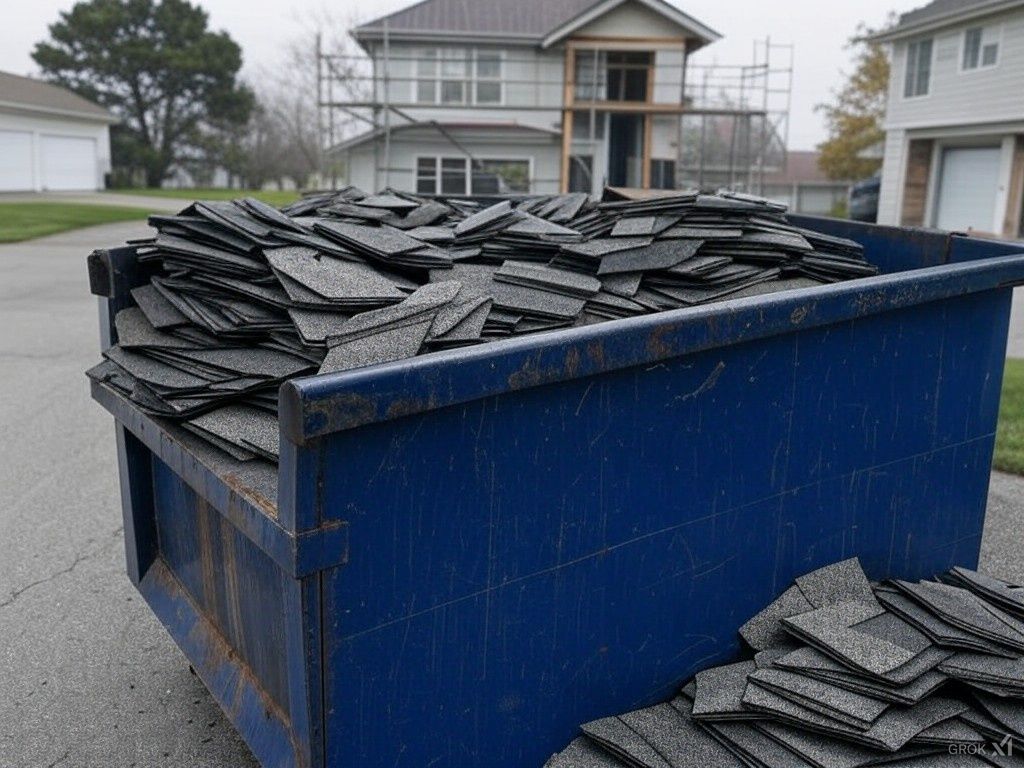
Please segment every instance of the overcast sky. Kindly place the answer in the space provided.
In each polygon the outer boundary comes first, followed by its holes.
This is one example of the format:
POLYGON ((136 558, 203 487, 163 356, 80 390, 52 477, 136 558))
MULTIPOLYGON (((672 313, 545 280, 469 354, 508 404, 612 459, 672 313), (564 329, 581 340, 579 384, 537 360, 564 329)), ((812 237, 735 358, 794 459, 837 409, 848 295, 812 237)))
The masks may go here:
MULTIPOLYGON (((790 134, 790 149, 810 149, 825 137, 822 121, 813 106, 829 98, 830 92, 840 84, 842 72, 849 69, 850 56, 844 45, 860 21, 877 26, 884 22, 889 11, 902 12, 924 4, 924 0, 859 0, 855 2, 833 2, 814 0, 674 0, 677 6, 722 34, 724 38, 698 53, 694 61, 740 64, 751 63, 753 40, 768 37, 779 42, 795 45, 793 93, 790 134)), ((303 20, 326 12, 339 20, 353 19, 364 21, 411 4, 406 0, 197 0, 210 14, 212 28, 226 30, 243 48, 246 72, 252 75, 280 60, 282 43, 300 36, 308 25, 303 20)), ((0 29, 0 70, 30 75, 36 72, 30 53, 35 42, 46 37, 48 25, 56 20, 60 11, 71 8, 75 0, 32 0, 19 3, 16 13, 5 13, 0 29)))

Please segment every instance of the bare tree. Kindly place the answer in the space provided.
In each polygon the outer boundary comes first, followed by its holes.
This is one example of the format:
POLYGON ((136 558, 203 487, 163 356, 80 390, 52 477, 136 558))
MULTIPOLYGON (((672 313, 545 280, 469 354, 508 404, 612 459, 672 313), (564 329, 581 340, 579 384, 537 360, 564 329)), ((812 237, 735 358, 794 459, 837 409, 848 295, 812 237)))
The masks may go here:
MULTIPOLYGON (((351 23, 339 20, 329 12, 324 10, 302 18, 304 31, 285 47, 281 65, 261 72, 260 85, 256 88, 260 108, 276 127, 282 142, 280 161, 281 174, 300 188, 308 186, 318 176, 329 176, 327 150, 332 138, 324 125, 319 100, 328 96, 321 92, 319 75, 331 78, 334 99, 355 98, 366 90, 365 65, 348 33, 351 23), (318 62, 318 49, 331 55, 318 62)), ((343 124, 354 118, 344 118, 343 124)), ((334 139, 340 137, 336 130, 334 139)))

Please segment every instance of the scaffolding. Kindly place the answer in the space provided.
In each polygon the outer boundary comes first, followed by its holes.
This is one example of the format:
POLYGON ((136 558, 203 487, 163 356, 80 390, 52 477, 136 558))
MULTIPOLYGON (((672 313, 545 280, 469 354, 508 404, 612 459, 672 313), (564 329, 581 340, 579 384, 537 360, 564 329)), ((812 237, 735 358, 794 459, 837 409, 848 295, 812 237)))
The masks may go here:
MULTIPOLYGON (((570 40, 563 50, 542 52, 418 44, 414 47, 393 45, 385 22, 382 39, 371 53, 327 52, 316 39, 318 122, 326 161, 323 178, 337 186, 339 149, 368 131, 372 145, 374 187, 403 186, 408 169, 393 166, 394 132, 414 127, 430 129, 476 170, 484 165, 451 126, 482 123, 544 128, 561 139, 561 168, 536 168, 528 192, 557 186, 568 190, 582 147, 609 154, 606 124, 610 115, 638 115, 642 120, 642 153, 628 187, 728 188, 760 194, 767 175, 785 168, 793 72, 793 46, 766 40, 753 42, 751 63, 738 65, 693 63, 682 44, 675 47, 632 40, 599 41, 570 40), (641 87, 630 71, 644 70, 647 82, 641 87), (669 171, 654 177, 654 160, 665 164, 669 171), (494 50, 501 51, 497 77, 493 77, 494 50), (622 54, 624 64, 610 64, 611 54, 622 54), (491 51, 485 66, 478 51, 491 51), (654 158, 654 144, 662 149, 654 158)), ((595 162, 592 153, 590 169, 601 183, 609 182, 608 162, 595 162)))

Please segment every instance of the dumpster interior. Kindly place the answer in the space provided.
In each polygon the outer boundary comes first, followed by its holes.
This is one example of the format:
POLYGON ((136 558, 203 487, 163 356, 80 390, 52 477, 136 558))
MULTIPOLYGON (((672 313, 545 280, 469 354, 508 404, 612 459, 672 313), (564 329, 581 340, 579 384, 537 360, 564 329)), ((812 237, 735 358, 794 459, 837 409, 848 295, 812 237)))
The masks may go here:
POLYGON ((547 768, 699 768, 732 766, 846 768, 881 765, 918 766, 1024 766, 1021 754, 1024 724, 1024 588, 957 566, 935 581, 870 583, 855 558, 806 574, 739 630, 749 649, 747 660, 701 671, 669 702, 583 724, 582 735, 547 763, 547 768))
POLYGON ((747 195, 679 193, 643 200, 627 200, 610 190, 599 203, 582 194, 481 202, 462 199, 428 199, 391 191, 373 195, 349 187, 336 193, 311 195, 279 211, 254 199, 194 203, 177 215, 149 218, 158 235, 132 244, 149 281, 131 291, 135 304, 115 316, 117 344, 104 352, 105 360, 87 372, 149 415, 173 419, 199 439, 242 462, 276 462, 279 454, 277 411, 279 385, 292 377, 339 372, 519 335, 573 327, 763 293, 813 286, 876 274, 858 243, 794 226, 786 221, 784 206, 747 195))

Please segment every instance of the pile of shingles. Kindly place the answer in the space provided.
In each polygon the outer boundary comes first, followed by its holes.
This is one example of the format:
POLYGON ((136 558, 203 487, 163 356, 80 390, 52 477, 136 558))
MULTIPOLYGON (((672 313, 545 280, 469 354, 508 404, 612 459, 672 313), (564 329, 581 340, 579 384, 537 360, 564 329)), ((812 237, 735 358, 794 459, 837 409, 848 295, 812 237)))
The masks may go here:
POLYGON ((768 768, 862 768, 868 766, 956 767, 1024 765, 1024 589, 967 569, 955 568, 936 581, 869 583, 857 560, 848 560, 805 575, 739 630, 753 658, 700 672, 671 702, 584 724, 582 736, 548 762, 547 768, 709 768, 721 766, 768 768))
POLYGON ((140 266, 151 278, 132 292, 135 305, 116 316, 117 344, 89 374, 127 397, 148 414, 180 420, 184 427, 242 460, 277 458, 276 396, 280 383, 294 376, 341 371, 515 335, 590 324, 755 293, 809 286, 874 274, 857 243, 798 228, 787 223, 782 206, 744 195, 679 193, 657 199, 593 201, 581 193, 484 204, 461 200, 432 200, 394 192, 370 195, 349 187, 339 192, 308 196, 281 211, 253 199, 194 203, 177 215, 151 216, 157 237, 134 242, 140 266))

